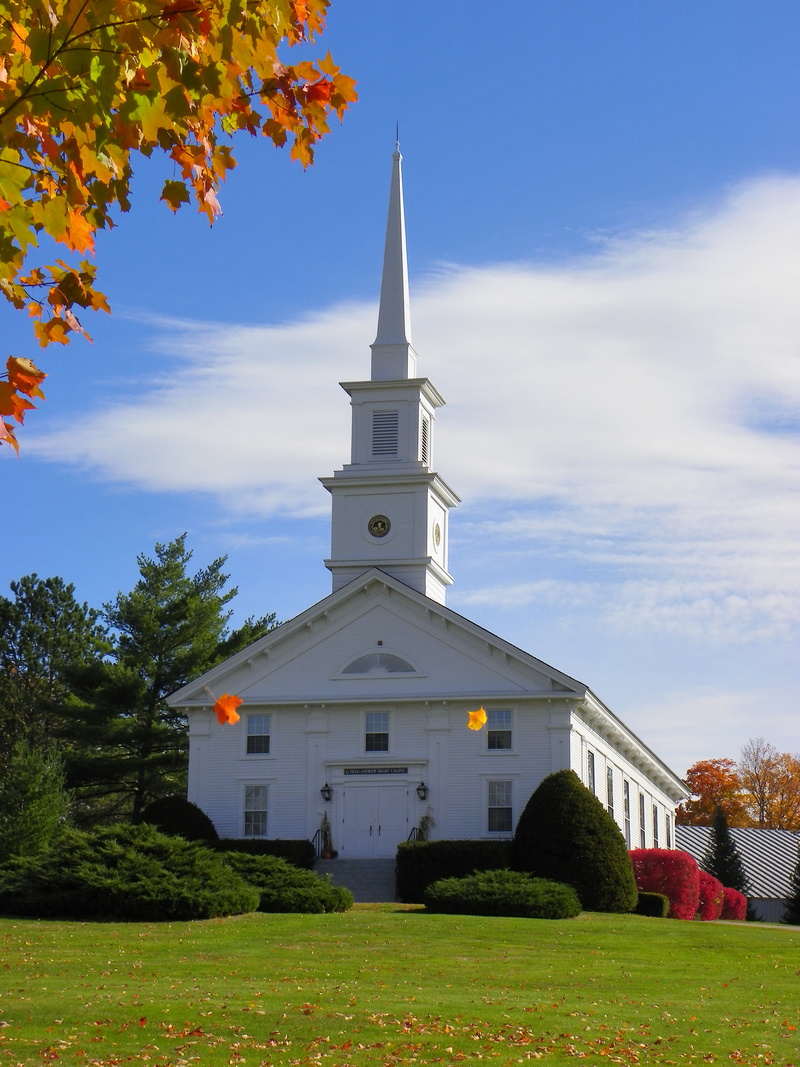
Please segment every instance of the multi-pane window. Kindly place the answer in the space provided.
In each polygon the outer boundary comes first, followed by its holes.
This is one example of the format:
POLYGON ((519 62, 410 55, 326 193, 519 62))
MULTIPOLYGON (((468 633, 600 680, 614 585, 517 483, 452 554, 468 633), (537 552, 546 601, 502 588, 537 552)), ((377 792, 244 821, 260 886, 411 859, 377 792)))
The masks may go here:
POLYGON ((595 754, 591 751, 587 751, 587 785, 592 794, 596 795, 595 759, 595 754))
POLYGON ((667 848, 672 848, 672 839, 671 818, 669 813, 665 813, 666 844, 667 848))
POLYGON ((630 785, 629 781, 623 779, 624 822, 624 831, 627 849, 631 849, 631 808, 630 785))
POLYGON ((607 768, 607 809, 612 818, 615 818, 614 799, 614 775, 613 768, 609 765, 607 768))
POLYGON ((383 752, 389 750, 389 714, 382 712, 367 712, 365 726, 365 752, 383 752))
POLYGON ((640 848, 646 848, 646 829, 645 818, 646 803, 644 793, 639 793, 639 818, 640 840, 640 848))
POLYGON ((245 785, 244 812, 244 836, 266 836, 267 830, 267 797, 268 787, 264 785, 245 785))
POLYGON ((652 808, 653 830, 653 848, 659 848, 659 830, 658 809, 657 805, 654 804, 652 808))
POLYGON ((512 781, 488 781, 488 831, 508 833, 512 832, 512 781))
POLYGON ((512 710, 488 710, 487 715, 487 747, 491 750, 510 750, 512 746, 512 710))
POLYGON ((247 746, 246 750, 248 754, 266 754, 270 752, 270 724, 271 716, 267 714, 247 715, 247 746))

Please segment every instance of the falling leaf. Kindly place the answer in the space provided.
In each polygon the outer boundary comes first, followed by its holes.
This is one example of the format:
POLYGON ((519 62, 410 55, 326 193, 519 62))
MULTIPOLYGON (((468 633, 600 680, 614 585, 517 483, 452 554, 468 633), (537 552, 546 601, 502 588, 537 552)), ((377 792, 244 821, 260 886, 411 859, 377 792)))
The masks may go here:
POLYGON ((213 709, 220 724, 234 724, 239 721, 240 717, 235 709, 242 703, 242 699, 235 695, 230 695, 226 693, 221 696, 216 702, 213 709))
POLYGON ((487 715, 483 707, 479 707, 477 710, 468 712, 468 720, 467 727, 472 730, 480 730, 487 721, 487 715))

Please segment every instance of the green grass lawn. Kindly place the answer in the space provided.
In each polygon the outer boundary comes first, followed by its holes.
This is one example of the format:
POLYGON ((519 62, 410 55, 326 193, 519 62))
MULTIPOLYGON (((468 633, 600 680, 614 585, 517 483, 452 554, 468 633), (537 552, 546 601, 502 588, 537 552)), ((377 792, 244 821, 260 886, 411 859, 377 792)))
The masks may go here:
POLYGON ((154 925, 0 920, 2 951, 0 991, 0 1064, 110 1065, 134 1062, 173 1067, 191 1064, 344 1065, 484 1062, 501 1065, 532 1061, 643 1064, 711 1063, 800 1066, 800 929, 585 914, 575 920, 553 921, 432 915, 407 906, 360 905, 350 913, 318 916, 255 914, 232 919, 154 925))

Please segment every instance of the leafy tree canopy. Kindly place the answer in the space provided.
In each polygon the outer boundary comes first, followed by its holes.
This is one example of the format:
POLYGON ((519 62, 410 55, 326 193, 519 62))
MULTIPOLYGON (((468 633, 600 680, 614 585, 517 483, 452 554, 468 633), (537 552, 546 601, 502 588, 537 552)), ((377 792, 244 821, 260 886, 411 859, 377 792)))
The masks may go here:
MULTIPOLYGON (((276 145, 290 144, 290 154, 305 166, 312 162, 315 143, 327 132, 330 115, 341 116, 356 96, 353 83, 330 59, 284 63, 283 48, 313 41, 323 28, 329 0, 0 0, 0 291, 14 307, 28 311, 40 346, 68 342, 73 332, 88 336, 76 314, 82 309, 109 310, 106 298, 95 286, 95 266, 83 257, 93 252, 96 232, 113 226, 115 213, 129 210, 133 155, 163 152, 173 161, 174 173, 164 184, 161 197, 173 212, 192 198, 211 223, 220 212, 217 191, 235 161, 227 139, 238 131, 265 135, 276 145), (73 260, 33 265, 29 261, 43 233, 73 254, 73 260)), ((46 375, 26 359, 10 358, 0 388, 0 439, 17 448, 11 417, 21 424, 46 375)))

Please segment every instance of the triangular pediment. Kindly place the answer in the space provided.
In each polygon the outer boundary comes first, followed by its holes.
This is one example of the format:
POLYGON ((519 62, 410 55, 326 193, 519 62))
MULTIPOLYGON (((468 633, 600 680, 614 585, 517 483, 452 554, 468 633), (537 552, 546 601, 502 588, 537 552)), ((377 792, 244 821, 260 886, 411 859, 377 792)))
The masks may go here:
POLYGON ((175 693, 169 703, 183 708, 209 706, 207 687, 217 695, 236 692, 247 703, 332 703, 357 700, 475 699, 486 702, 497 699, 554 694, 582 698, 587 691, 584 685, 377 569, 372 569, 175 693))

